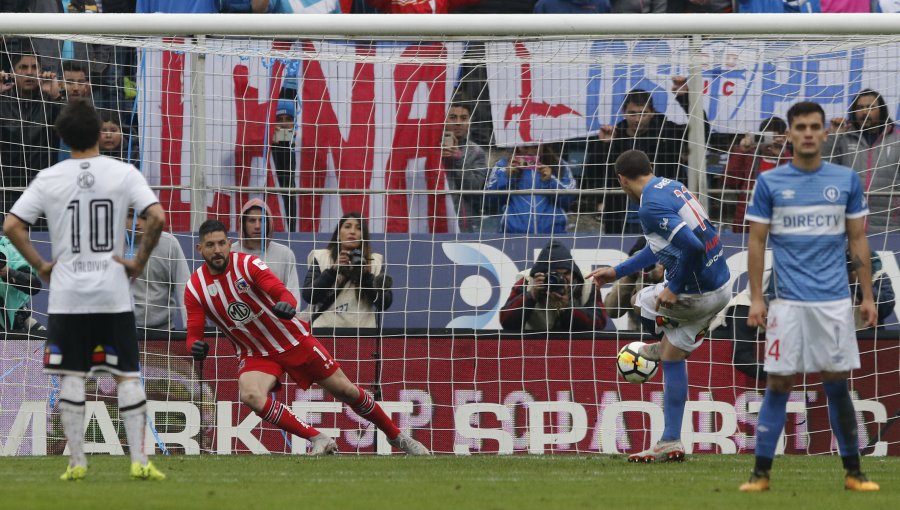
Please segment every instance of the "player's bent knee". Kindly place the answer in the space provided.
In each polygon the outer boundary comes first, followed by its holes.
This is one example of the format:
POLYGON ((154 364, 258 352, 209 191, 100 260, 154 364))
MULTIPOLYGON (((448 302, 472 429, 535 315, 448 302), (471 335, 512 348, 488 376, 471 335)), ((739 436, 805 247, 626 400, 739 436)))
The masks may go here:
POLYGON ((258 412, 262 411, 263 408, 267 399, 266 394, 253 390, 249 390, 245 391, 241 391, 240 396, 241 402, 250 407, 253 411, 258 412))

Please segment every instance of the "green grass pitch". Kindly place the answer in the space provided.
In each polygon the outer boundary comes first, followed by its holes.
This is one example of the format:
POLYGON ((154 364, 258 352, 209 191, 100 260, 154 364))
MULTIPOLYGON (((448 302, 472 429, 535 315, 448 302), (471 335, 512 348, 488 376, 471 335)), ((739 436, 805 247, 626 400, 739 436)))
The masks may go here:
POLYGON ((863 469, 883 486, 880 493, 849 493, 843 489, 840 461, 836 456, 790 456, 777 458, 769 494, 741 494, 736 487, 747 478, 753 459, 748 455, 694 455, 682 464, 635 465, 627 463, 623 455, 492 456, 413 458, 344 455, 330 458, 237 455, 233 456, 156 456, 153 462, 169 476, 165 482, 140 482, 127 479, 128 457, 92 456, 87 480, 76 482, 57 481, 67 462, 64 457, 0 458, 0 509, 243 509, 455 509, 641 509, 664 508, 750 510, 813 508, 817 510, 896 509, 900 496, 900 458, 864 458, 863 469))

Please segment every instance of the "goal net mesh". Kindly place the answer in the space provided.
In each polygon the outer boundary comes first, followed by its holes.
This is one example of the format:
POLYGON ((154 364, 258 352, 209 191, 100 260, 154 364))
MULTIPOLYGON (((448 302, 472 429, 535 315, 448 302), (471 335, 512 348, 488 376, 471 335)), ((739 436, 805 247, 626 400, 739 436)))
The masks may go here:
MULTIPOLYGON (((101 152, 134 163, 158 192, 172 236, 168 251, 155 253, 150 272, 135 283, 136 308, 142 336, 143 379, 151 401, 148 450, 168 453, 305 452, 305 442, 268 426, 239 402, 235 349, 210 329, 211 356, 204 363, 193 363, 184 344, 182 296, 185 277, 204 262, 195 248, 197 223, 210 217, 223 221, 240 249, 259 254, 298 298, 300 312, 354 382, 373 392, 399 425, 437 453, 633 453, 658 440, 662 432, 662 374, 641 385, 626 383, 616 371, 616 352, 628 342, 647 338, 629 304, 632 291, 656 277, 649 270, 611 299, 609 285, 596 297, 588 284, 574 286, 564 298, 523 313, 521 303, 542 297, 532 273, 552 271, 556 261, 540 266, 540 252, 555 242, 569 252, 580 274, 624 260, 641 237, 635 206, 620 191, 612 165, 628 148, 647 151, 657 174, 681 181, 720 232, 735 297, 688 361, 690 391, 682 435, 692 453, 752 452, 764 386, 763 339, 746 327, 746 203, 758 175, 790 160, 791 148, 785 138, 787 109, 798 100, 818 101, 827 113, 826 160, 857 169, 866 191, 880 328, 859 332, 862 366, 850 380, 858 414, 860 446, 867 455, 900 454, 900 430, 890 428, 900 408, 900 349, 892 288, 900 284, 897 185, 900 140, 893 121, 900 116, 900 36, 658 36, 649 37, 421 38, 301 38, 84 36, 6 37, 0 135, 4 214, 40 169, 69 155, 52 130, 50 114, 75 94, 90 96, 104 117, 101 152), (316 286, 315 272, 338 263, 327 250, 349 212, 362 216, 373 263, 355 274, 363 291, 331 294, 316 286)), ((58 380, 41 372, 48 289, 21 299, 1 281, 5 297, 7 341, 0 342, 0 455, 63 453, 65 442, 57 414, 58 380)), ((342 453, 389 453, 383 434, 315 386, 307 391, 285 378, 274 394, 306 421, 337 437, 342 453)), ((817 377, 802 378, 790 398, 783 452, 808 454, 835 453, 825 395, 817 377)), ((111 379, 101 377, 89 386, 88 451, 120 454, 125 445, 111 379)), ((48 234, 38 224, 31 236, 48 257, 48 234)))

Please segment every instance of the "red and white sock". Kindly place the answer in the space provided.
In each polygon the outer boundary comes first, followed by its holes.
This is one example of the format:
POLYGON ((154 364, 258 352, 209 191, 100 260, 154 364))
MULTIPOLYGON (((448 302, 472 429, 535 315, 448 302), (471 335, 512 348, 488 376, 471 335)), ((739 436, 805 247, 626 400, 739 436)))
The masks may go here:
POLYGON ((356 401, 351 404, 351 408, 355 413, 371 422, 378 427, 378 429, 385 433, 388 439, 395 439, 400 433, 400 431, 391 419, 375 401, 372 395, 357 386, 359 392, 359 396, 356 401))
POLYGON ((282 403, 271 398, 268 398, 261 413, 257 413, 262 419, 292 434, 305 439, 310 439, 316 436, 320 433, 317 429, 299 419, 290 409, 282 403))

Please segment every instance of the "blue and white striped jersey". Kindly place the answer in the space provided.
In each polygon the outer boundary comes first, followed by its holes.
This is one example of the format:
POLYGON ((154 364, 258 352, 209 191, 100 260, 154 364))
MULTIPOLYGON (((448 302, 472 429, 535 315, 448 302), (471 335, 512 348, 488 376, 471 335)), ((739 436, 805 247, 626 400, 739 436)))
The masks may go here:
POLYGON ((760 175, 748 206, 746 217, 749 221, 769 224, 769 242, 774 258, 773 278, 775 298, 799 301, 829 301, 843 299, 850 297, 846 264, 846 219, 865 217, 868 211, 859 177, 851 168, 824 162, 816 171, 803 171, 790 164, 781 166, 760 175))
POLYGON ((666 279, 670 281, 680 277, 684 283, 683 293, 698 294, 713 291, 726 284, 730 277, 719 235, 711 223, 703 207, 683 184, 677 181, 659 177, 655 177, 649 181, 642 192, 639 216, 648 244, 659 261, 666 269, 666 279), (689 229, 705 247, 704 255, 692 261, 680 261, 683 251, 671 243, 678 231, 685 227, 689 229), (679 265, 690 273, 682 276, 674 274, 679 265))

